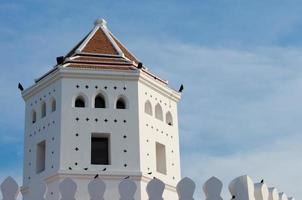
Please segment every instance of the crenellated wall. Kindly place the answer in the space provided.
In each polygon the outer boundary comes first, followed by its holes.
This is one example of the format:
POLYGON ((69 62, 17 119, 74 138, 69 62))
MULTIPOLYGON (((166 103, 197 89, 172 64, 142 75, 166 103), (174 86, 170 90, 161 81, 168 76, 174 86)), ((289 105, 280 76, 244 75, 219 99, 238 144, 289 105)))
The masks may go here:
MULTIPOLYGON (((90 200, 107 200, 111 199, 130 200, 141 200, 134 197, 139 187, 131 177, 126 177, 126 179, 121 179, 114 192, 118 198, 104 198, 105 194, 107 191, 107 184, 102 180, 102 176, 97 178, 92 178, 85 188, 81 188, 70 178, 63 179, 59 184, 60 197, 55 198, 57 199, 68 200, 83 199, 77 195, 79 190, 85 190, 89 194, 90 200)), ((272 187, 268 187, 266 183, 262 182, 258 183, 253 183, 252 179, 249 176, 245 175, 234 179, 229 185, 230 197, 224 199, 251 200, 294 200, 294 197, 288 197, 284 192, 278 193, 277 189, 272 187)), ((221 193, 224 184, 216 177, 212 177, 205 182, 203 186, 205 200, 223 200, 221 193)), ((164 198, 165 194, 165 183, 158 179, 156 178, 149 181, 145 189, 147 192, 149 200, 173 200, 171 199, 164 198)), ((179 200, 194 200, 195 184, 190 178, 186 177, 179 181, 176 188, 179 200)), ((3 200, 16 200, 19 194, 20 190, 19 186, 13 178, 9 177, 1 184, 1 189, 3 200)), ((32 200, 48 200, 53 198, 46 196, 46 191, 49 189, 44 182, 39 182, 31 189, 42 191, 38 197, 36 192, 31 193, 30 190, 28 194, 34 194, 29 198, 32 200)), ((111 194, 114 191, 110 191, 111 194)))

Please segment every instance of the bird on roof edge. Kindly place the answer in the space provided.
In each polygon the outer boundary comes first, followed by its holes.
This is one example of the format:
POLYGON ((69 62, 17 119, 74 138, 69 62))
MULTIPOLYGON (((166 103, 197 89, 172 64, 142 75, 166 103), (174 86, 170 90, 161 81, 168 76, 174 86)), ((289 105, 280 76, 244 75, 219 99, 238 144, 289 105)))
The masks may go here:
POLYGON ((24 89, 21 83, 19 81, 18 85, 18 89, 22 92, 24 89))
POLYGON ((184 88, 183 84, 182 83, 178 91, 179 92, 181 92, 179 93, 183 92, 184 88))

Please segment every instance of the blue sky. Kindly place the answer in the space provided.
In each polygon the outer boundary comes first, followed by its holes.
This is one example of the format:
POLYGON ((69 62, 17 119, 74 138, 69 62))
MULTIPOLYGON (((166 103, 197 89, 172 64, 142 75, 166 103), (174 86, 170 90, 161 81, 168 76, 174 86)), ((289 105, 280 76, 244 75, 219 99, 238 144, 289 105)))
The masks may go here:
POLYGON ((0 182, 6 175, 22 176, 22 159, 24 116, 24 104, 16 87, 19 80, 28 88, 34 80, 53 66, 56 56, 63 55, 70 49, 92 28, 94 20, 99 17, 105 18, 111 31, 146 65, 153 71, 169 81, 171 86, 177 88, 183 82, 185 87, 182 100, 179 105, 179 115, 181 139, 182 172, 184 176, 190 176, 198 183, 197 196, 201 193, 201 184, 210 176, 215 175, 223 180, 226 186, 231 179, 243 174, 249 174, 256 182, 264 178, 270 186, 275 186, 298 199, 302 194, 300 189, 302 160, 301 132, 302 106, 302 2, 297 0, 255 0, 251 1, 245 0, 159 1, 53 1, 31 0, 15 1, 0 1, 0 56, 1 60, 0 87, 0 105, 2 105, 0 119, 0 182), (195 162, 194 166, 187 164, 195 162))

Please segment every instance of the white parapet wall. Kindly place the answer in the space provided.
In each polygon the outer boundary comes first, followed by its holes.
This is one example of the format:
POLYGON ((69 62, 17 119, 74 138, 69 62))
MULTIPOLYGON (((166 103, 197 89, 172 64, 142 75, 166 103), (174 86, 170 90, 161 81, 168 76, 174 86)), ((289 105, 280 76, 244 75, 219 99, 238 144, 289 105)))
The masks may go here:
MULTIPOLYGON (((278 193, 277 189, 268 187, 265 182, 253 183, 252 179, 249 176, 245 175, 234 179, 229 185, 230 196, 225 199, 250 200, 294 200, 294 197, 289 197, 283 192, 278 193)), ((131 177, 127 177, 121 181, 116 189, 116 193, 120 200, 134 200, 138 187, 135 181, 131 180, 131 177)), ((212 177, 205 182, 203 187, 205 200, 223 200, 221 195, 223 184, 217 177, 212 177)), ((77 190, 83 190, 83 188, 79 188, 75 181, 70 178, 66 178, 59 183, 60 199, 65 200, 71 200, 80 199, 77 195, 77 190)), ((89 195, 91 200, 107 200, 104 198, 106 191, 106 184, 102 179, 102 177, 98 177, 91 180, 87 185, 85 189, 89 195)), ((179 200, 194 200, 195 184, 190 178, 186 177, 177 183, 177 192, 179 200)), ((17 183, 13 178, 9 177, 3 181, 1 185, 2 199, 5 200, 16 200, 18 197, 20 192, 20 188, 17 183)), ((163 200, 166 184, 159 179, 154 178, 147 184, 146 189, 149 200, 163 200)), ((31 196, 31 200, 48 200, 49 198, 45 196, 47 189, 45 182, 41 182, 31 189, 41 191, 39 196, 31 196)), ((33 192, 32 194, 38 194, 37 192, 33 192)))

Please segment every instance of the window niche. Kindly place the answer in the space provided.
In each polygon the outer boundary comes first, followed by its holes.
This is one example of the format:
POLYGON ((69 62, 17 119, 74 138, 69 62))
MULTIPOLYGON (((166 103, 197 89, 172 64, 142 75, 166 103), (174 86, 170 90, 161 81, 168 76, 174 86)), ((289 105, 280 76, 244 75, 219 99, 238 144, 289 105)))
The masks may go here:
POLYGON ((150 102, 148 99, 145 103, 144 109, 145 113, 151 116, 153 115, 151 102, 150 102))
POLYGON ((95 103, 94 107, 97 108, 106 108, 106 102, 104 96, 102 94, 98 94, 95 98, 95 100, 94 105, 95 103))
POLYGON ((86 104, 85 100, 83 96, 79 96, 77 97, 76 98, 74 103, 74 107, 82 108, 86 106, 86 104))
POLYGON ((36 123, 37 117, 36 111, 34 110, 32 110, 31 116, 32 114, 31 118, 32 120, 32 124, 36 123))
POLYGON ((159 120, 163 121, 163 113, 162 108, 160 104, 157 104, 155 107, 155 118, 159 120))
POLYGON ((166 114, 166 124, 170 125, 168 126, 173 126, 173 120, 172 115, 170 111, 169 110, 166 114))
POLYGON ((46 103, 43 101, 41 104, 41 116, 43 119, 46 115, 46 103))
POLYGON ((50 100, 51 107, 51 111, 54 112, 56 111, 56 101, 53 97, 51 101, 50 100))
POLYGON ((127 107, 127 102, 125 98, 126 97, 119 97, 116 103, 116 109, 126 109, 127 107))
POLYGON ((45 170, 46 154, 46 142, 45 140, 37 144, 36 153, 36 173, 40 173, 44 171, 45 170))
POLYGON ((91 164, 96 165, 110 165, 110 138, 108 134, 103 134, 93 133, 91 137, 91 164))
POLYGON ((167 174, 166 161, 166 152, 165 145, 164 145, 160 143, 156 142, 156 168, 157 172, 164 174, 167 174))

